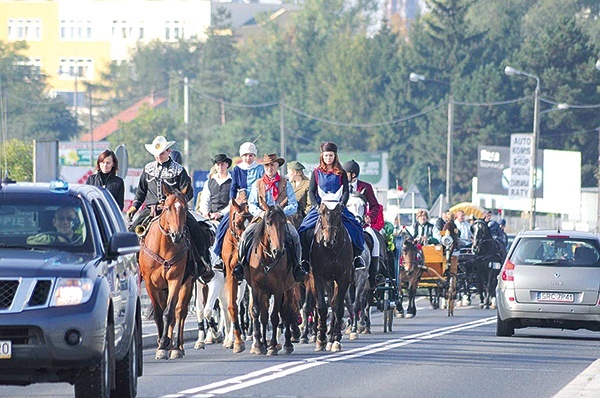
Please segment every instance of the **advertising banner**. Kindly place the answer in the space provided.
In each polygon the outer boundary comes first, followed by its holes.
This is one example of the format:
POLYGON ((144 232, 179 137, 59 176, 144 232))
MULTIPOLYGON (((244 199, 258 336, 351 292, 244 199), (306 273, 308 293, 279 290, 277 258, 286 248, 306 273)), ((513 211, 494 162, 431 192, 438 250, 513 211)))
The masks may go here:
POLYGON ((510 200, 526 199, 530 197, 530 182, 532 170, 533 142, 533 134, 512 134, 510 148, 510 182, 508 195, 510 200))
POLYGON ((94 167, 98 156, 105 150, 110 149, 110 143, 106 141, 101 141, 97 142, 94 142, 93 154, 93 158, 90 160, 91 150, 91 142, 59 142, 59 158, 61 166, 87 166, 94 167))

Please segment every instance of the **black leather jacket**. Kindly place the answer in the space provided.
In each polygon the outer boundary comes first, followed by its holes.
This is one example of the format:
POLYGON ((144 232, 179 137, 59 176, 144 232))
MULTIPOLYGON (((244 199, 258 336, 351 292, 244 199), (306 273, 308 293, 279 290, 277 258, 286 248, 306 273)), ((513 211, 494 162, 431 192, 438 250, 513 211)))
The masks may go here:
POLYGON ((96 172, 88 177, 85 184, 92 185, 106 188, 112 195, 115 199, 119 207, 119 209, 123 210, 124 204, 124 197, 125 189, 124 182, 122 178, 112 173, 107 176, 106 180, 103 180, 100 172, 96 172))
POLYGON ((193 197, 193 188, 190 177, 184 167, 169 158, 165 163, 161 164, 156 161, 149 163, 145 166, 140 178, 135 198, 132 204, 136 209, 140 209, 145 200, 147 206, 157 205, 165 199, 162 190, 162 184, 167 184, 172 187, 182 191, 187 187, 186 197, 189 202, 193 197))

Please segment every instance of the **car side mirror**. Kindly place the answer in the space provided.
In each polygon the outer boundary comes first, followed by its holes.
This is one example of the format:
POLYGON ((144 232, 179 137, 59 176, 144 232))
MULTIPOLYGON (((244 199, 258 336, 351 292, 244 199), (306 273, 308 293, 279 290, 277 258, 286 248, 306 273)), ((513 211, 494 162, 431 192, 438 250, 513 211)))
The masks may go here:
POLYGON ((139 239, 135 233, 127 232, 118 232, 113 235, 110 239, 108 244, 107 253, 108 258, 115 258, 122 255, 137 253, 140 249, 139 239))

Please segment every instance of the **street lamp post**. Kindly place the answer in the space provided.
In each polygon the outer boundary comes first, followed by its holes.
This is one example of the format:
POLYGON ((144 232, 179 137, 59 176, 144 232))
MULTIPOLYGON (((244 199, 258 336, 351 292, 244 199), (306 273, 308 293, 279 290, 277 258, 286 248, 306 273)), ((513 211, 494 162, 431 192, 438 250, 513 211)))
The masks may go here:
POLYGON ((536 221, 536 203, 535 188, 537 184, 537 155, 539 139, 540 116, 539 105, 540 80, 538 76, 515 69, 510 66, 506 66, 504 71, 507 76, 520 75, 526 76, 536 80, 536 87, 534 93, 534 111, 533 132, 532 137, 533 145, 531 155, 531 159, 532 163, 530 173, 529 191, 530 207, 530 221, 529 226, 530 230, 535 229, 536 221))
MULTIPOLYGON (((452 187, 453 163, 453 131, 454 109, 453 97, 451 87, 450 90, 448 108, 447 151, 446 166, 446 202, 449 206, 452 202, 452 196, 453 192, 452 187)), ((423 75, 415 73, 410 73, 409 78, 410 82, 415 82, 428 80, 437 83, 450 86, 450 83, 427 78, 423 75)))

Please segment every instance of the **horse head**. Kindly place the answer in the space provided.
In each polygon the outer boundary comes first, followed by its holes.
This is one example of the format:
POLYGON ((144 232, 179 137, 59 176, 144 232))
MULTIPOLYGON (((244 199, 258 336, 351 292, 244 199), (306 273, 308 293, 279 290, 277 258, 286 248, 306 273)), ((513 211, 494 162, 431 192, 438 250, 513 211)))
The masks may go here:
POLYGON ((355 191, 350 196, 346 206, 348 209, 359 221, 362 225, 364 222, 364 217, 366 213, 367 205, 367 201, 365 197, 362 193, 355 191))
POLYGON ((411 270, 418 265, 419 261, 419 250, 413 239, 408 238, 403 241, 401 251, 401 264, 407 272, 411 270))
POLYGON ((168 184, 162 184, 163 190, 166 196, 166 198, 162 207, 162 211, 159 220, 160 229, 162 233, 169 236, 174 243, 180 243, 185 233, 187 214, 188 209, 187 204, 187 200, 183 193, 175 188, 171 188, 168 184))
POLYGON ((479 255, 483 250, 484 245, 488 242, 492 243, 492 237, 488 226, 486 222, 482 219, 478 219, 474 221, 472 226, 473 240, 473 250, 474 254, 479 255))
POLYGON ((255 233, 255 239, 261 239, 263 251, 265 255, 274 259, 280 258, 285 253, 285 236, 287 219, 283 210, 279 205, 272 205, 267 207, 265 214, 255 233))
POLYGON ((247 227, 249 223, 252 218, 252 214, 249 211, 248 205, 246 201, 239 202, 235 199, 231 199, 231 203, 229 217, 229 229, 232 236, 238 241, 241 235, 247 227))
POLYGON ((338 233, 342 227, 342 217, 343 205, 338 202, 331 202, 323 201, 319 207, 319 228, 321 232, 321 236, 324 247, 329 248, 334 248, 337 242, 338 233))

